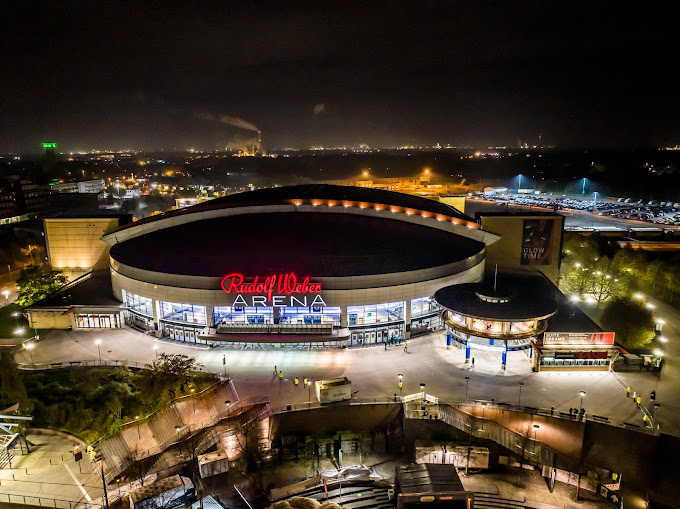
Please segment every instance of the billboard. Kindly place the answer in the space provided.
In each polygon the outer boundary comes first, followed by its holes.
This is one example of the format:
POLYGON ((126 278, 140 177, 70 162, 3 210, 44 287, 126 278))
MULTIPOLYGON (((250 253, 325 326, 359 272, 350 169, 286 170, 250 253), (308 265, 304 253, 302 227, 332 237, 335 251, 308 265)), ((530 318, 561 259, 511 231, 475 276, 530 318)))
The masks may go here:
POLYGON ((521 260, 521 265, 551 265, 553 253, 553 241, 554 219, 525 219, 523 223, 521 260))
POLYGON ((544 332, 543 343, 545 345, 614 345, 615 332, 598 332, 594 333, 580 332, 544 332))

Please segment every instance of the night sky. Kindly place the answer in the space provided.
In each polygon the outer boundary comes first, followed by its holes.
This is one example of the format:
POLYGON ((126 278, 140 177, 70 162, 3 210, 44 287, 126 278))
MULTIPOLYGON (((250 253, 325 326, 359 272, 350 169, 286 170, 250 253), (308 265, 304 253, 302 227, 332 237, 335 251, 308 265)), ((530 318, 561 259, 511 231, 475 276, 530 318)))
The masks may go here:
POLYGON ((125 2, 11 2, 3 7, 2 50, 0 86, 0 152, 37 151, 40 141, 56 141, 62 151, 127 148, 146 149, 215 149, 252 136, 251 127, 261 128, 265 147, 346 145, 397 146, 405 144, 516 145, 520 141, 535 144, 541 132, 544 144, 562 147, 634 147, 680 144, 677 11, 672 2, 392 2, 365 1, 359 2, 125 2))

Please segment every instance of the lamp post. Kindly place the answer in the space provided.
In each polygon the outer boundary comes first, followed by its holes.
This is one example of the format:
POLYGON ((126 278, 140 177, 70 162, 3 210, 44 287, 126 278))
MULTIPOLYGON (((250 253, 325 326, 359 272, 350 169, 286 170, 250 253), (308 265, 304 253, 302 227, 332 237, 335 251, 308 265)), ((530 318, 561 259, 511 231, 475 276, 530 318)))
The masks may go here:
POLYGON ((522 388, 524 384, 523 383, 519 383, 519 389, 518 406, 522 407, 521 406, 521 400, 522 388))
POLYGON ((175 430, 177 433, 177 442, 179 445, 180 439, 180 432, 182 428, 181 426, 177 425, 175 426, 175 430))
POLYGON ((25 343, 24 345, 27 350, 29 350, 31 359, 31 364, 33 367, 35 366, 32 352, 35 346, 35 343, 33 342, 27 342, 29 343, 25 343))
POLYGON ((10 293, 10 291, 6 289, 5 288, 2 292, 2 293, 6 300, 7 301, 9 297, 10 293))
POLYGON ((158 353, 159 345, 154 345, 153 348, 155 351, 155 356, 157 360, 158 358, 158 353))
POLYGON ((425 397, 425 385, 424 383, 420 383, 420 387, 422 395, 422 399, 426 398, 425 397))
POLYGON ((400 397, 402 397, 403 391, 403 374, 398 374, 398 386, 400 393, 400 397))
POLYGON ((18 320, 19 312, 13 312, 12 314, 15 318, 16 325, 17 329, 19 327, 18 324, 18 320))
POLYGON ((193 410, 194 415, 195 413, 195 398, 194 394, 195 392, 195 388, 192 387, 191 390, 192 396, 193 410))
POLYGON ((99 363, 101 366, 102 362, 101 355, 101 351, 100 346, 102 342, 100 339, 96 339, 95 342, 98 348, 99 359, 99 363))
POLYGON ((524 175, 520 174, 519 175, 518 192, 521 190, 521 186, 522 176, 524 175))
POLYGON ((466 402, 468 399, 468 393, 469 383, 470 377, 468 376, 465 377, 466 383, 466 402))
POLYGON ((581 180, 583 180, 582 193, 583 194, 585 194, 585 189, 586 179, 585 177, 581 180))
POLYGON ((581 391, 579 392, 580 398, 580 405, 579 411, 580 413, 583 408, 583 399, 586 394, 586 392, 585 391, 581 391))
MULTIPOLYGON (((138 434, 138 438, 141 442, 141 436, 140 425, 141 424, 137 423, 138 434)), ((137 421, 139 420, 140 416, 136 416, 135 419, 137 421)))
POLYGON ((534 454, 536 451, 537 431, 540 427, 538 424, 533 424, 534 432, 534 445, 533 450, 534 448, 534 454))

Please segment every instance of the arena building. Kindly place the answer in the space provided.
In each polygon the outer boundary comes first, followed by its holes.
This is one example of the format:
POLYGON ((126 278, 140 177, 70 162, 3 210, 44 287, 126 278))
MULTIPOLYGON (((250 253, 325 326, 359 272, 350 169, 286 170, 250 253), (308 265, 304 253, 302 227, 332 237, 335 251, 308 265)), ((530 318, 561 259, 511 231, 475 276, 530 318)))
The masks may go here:
MULTIPOLYGON (((259 190, 227 196, 125 225, 101 238, 109 247, 110 291, 119 302, 111 305, 120 318, 110 319, 106 324, 126 324, 177 340, 202 343, 253 342, 354 345, 369 344, 397 338, 407 339, 419 333, 441 328, 441 307, 432 297, 442 287, 480 281, 483 275, 486 247, 501 237, 481 230, 475 222, 451 206, 422 198, 384 190, 326 185, 306 185, 259 190)), ((42 302, 26 311, 71 314, 71 328, 97 327, 98 321, 80 317, 89 313, 85 302, 80 308, 70 297, 67 301, 42 302)))

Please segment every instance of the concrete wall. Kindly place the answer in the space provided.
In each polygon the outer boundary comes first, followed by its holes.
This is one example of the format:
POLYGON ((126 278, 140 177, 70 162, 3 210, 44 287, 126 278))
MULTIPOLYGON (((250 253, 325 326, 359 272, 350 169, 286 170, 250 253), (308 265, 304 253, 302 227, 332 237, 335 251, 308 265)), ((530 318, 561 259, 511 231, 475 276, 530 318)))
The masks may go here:
POLYGON ((73 325, 72 320, 75 315, 73 313, 63 314, 68 308, 63 309, 39 311, 33 310, 28 310, 28 320, 31 328, 40 329, 70 329, 73 325))
POLYGON ((486 253, 487 267, 492 268, 496 263, 500 267, 514 268, 518 267, 537 270, 546 275, 553 283, 557 284, 558 279, 564 222, 564 217, 559 215, 551 216, 525 215, 507 215, 497 216, 480 214, 481 228, 486 231, 500 235, 501 239, 487 247, 486 253), (552 232, 552 255, 549 260, 549 264, 543 265, 521 265, 524 236, 523 232, 524 220, 541 219, 554 220, 552 232))
POLYGON ((304 433, 312 435, 321 435, 343 430, 362 431, 369 431, 379 428, 385 428, 400 415, 402 408, 401 403, 390 403, 386 404, 366 405, 340 405, 274 414, 270 418, 270 436, 272 440, 279 435, 290 433, 304 433))
POLYGON ((58 270, 63 270, 68 277, 72 279, 90 271, 101 258, 107 259, 109 246, 101 240, 102 236, 116 230, 119 226, 119 218, 44 218, 44 227, 49 260, 52 267, 58 270))

